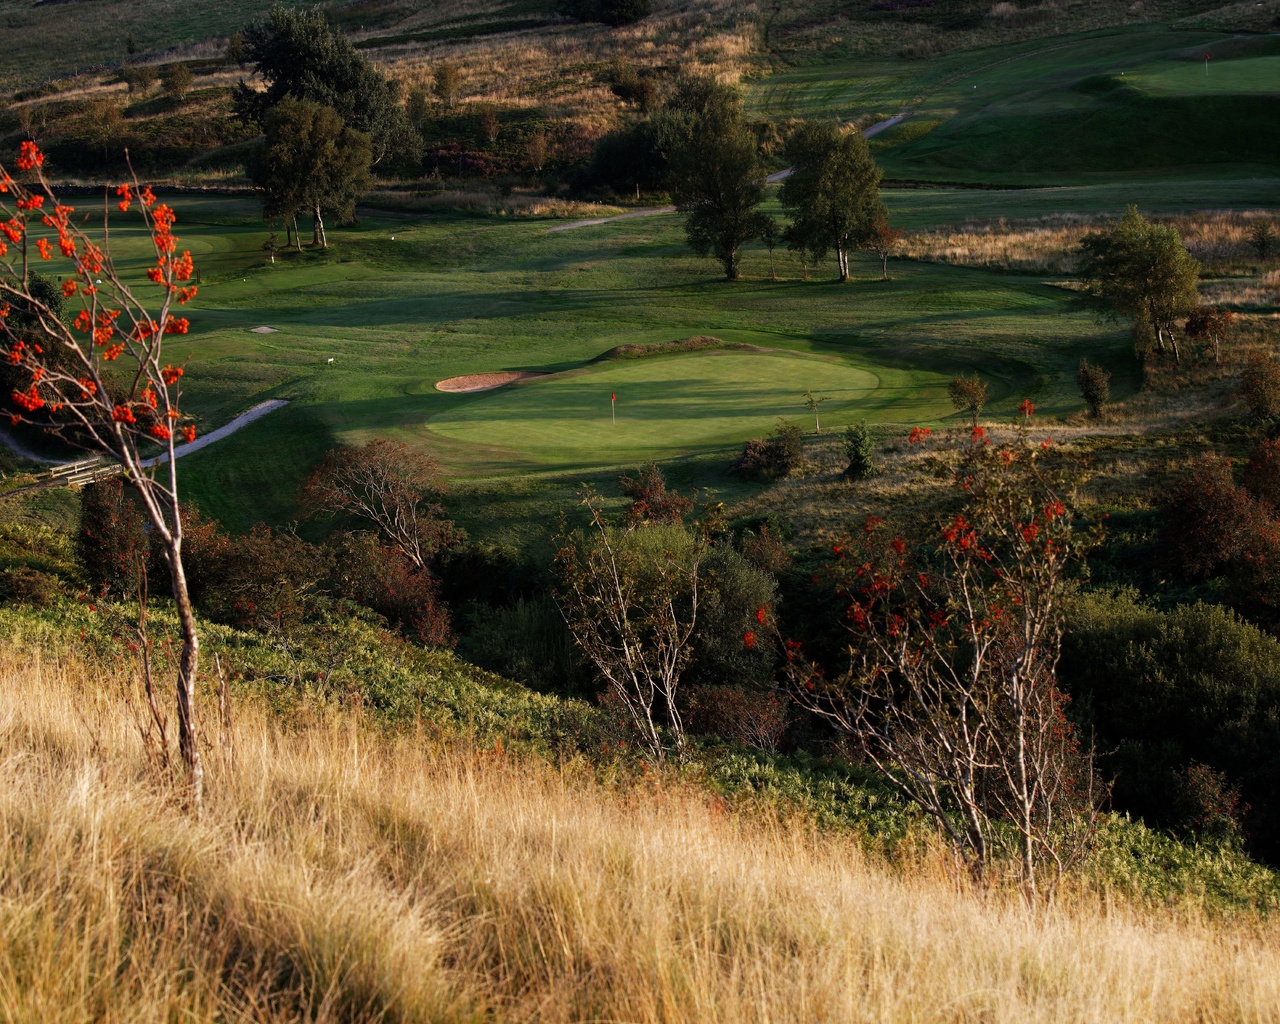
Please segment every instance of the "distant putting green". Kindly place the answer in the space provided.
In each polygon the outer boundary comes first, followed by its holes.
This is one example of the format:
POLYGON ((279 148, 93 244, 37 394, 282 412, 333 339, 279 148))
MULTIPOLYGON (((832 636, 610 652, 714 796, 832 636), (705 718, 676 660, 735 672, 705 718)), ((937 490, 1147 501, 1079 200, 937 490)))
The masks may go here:
POLYGON ((675 356, 606 364, 483 394, 469 404, 438 414, 428 422, 429 429, 454 441, 492 449, 510 449, 542 463, 563 465, 623 462, 649 457, 661 458, 703 448, 739 443, 748 437, 766 434, 780 418, 812 426, 802 395, 806 390, 831 399, 821 405, 821 418, 830 428, 880 413, 887 403, 901 414, 935 418, 946 413, 946 377, 922 381, 916 376, 910 389, 897 387, 870 369, 845 360, 792 353, 735 351, 675 356), (617 394, 617 422, 612 419, 611 398, 617 394))

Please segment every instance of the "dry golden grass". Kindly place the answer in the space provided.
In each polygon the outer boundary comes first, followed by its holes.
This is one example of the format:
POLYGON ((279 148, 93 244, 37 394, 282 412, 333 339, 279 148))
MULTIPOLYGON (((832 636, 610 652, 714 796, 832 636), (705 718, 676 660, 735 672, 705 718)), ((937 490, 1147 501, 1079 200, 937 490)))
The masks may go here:
POLYGON ((927 863, 895 870, 867 860, 853 840, 728 812, 698 791, 660 780, 642 790, 610 791, 573 769, 414 735, 386 735, 347 716, 280 723, 248 703, 237 706, 235 765, 210 750, 209 798, 200 821, 180 812, 149 772, 117 685, 78 663, 48 664, 8 649, 0 665, 0 1020, 451 1021, 724 1021, 1259 1022, 1280 1020, 1280 928, 1264 920, 1223 922, 1087 902, 1029 909, 1013 898, 960 893, 927 863))
MULTIPOLYGON (((901 251, 907 257, 936 262, 1047 274, 1072 274, 1076 266, 1076 251, 1084 235, 1104 228, 1112 219, 1090 214, 1057 214, 1036 219, 976 221, 939 229, 911 232, 904 240, 901 251)), ((1200 289, 1207 302, 1234 308, 1280 307, 1280 270, 1260 266, 1249 243, 1249 232, 1261 222, 1277 223, 1273 212, 1264 210, 1232 211, 1209 210, 1174 216, 1155 216, 1154 221, 1174 227, 1207 274, 1224 276, 1204 282, 1200 289)))

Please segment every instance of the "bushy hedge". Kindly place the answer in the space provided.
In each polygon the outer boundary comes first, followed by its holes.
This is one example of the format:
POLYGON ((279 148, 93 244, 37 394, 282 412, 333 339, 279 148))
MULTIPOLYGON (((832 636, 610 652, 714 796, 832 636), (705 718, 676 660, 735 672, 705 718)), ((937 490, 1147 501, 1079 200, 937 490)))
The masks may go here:
POLYGON ((1130 594, 1094 594, 1076 600, 1069 613, 1059 672, 1087 736, 1093 729, 1104 772, 1115 775, 1114 806, 1141 816, 1149 823, 1186 833, 1200 830, 1217 815, 1231 814, 1232 790, 1239 790, 1238 810, 1246 847, 1272 863, 1280 862, 1280 642, 1219 606, 1198 603, 1161 611, 1138 604, 1130 594), (1202 765, 1217 774, 1216 793, 1213 778, 1194 768, 1202 765))

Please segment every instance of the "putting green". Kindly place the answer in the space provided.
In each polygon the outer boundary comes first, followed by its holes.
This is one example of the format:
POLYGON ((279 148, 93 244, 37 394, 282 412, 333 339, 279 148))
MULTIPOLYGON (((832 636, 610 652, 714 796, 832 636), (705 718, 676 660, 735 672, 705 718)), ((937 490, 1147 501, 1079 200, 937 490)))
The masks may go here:
POLYGON ((946 406, 945 377, 913 382, 914 387, 883 386, 879 374, 843 360, 792 353, 731 351, 614 362, 490 392, 430 418, 429 429, 456 442, 514 453, 543 464, 603 464, 666 457, 701 448, 733 444, 767 433, 780 417, 805 425, 813 423, 802 396, 806 390, 831 399, 820 407, 824 426, 834 427, 877 413, 890 403, 908 415, 939 416, 946 406), (611 397, 617 395, 617 421, 611 418, 611 397))

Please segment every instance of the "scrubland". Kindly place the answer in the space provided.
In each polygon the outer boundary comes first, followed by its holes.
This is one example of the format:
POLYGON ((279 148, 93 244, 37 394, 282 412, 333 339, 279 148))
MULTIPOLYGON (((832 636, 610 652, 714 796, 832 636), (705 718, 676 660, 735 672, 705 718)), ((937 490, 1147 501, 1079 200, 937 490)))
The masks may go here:
POLYGON ((210 744, 208 800, 200 817, 182 810, 145 755, 117 673, 83 661, 17 657, 11 648, 0 657, 0 835, 0 1018, 7 1020, 565 1020, 666 1021, 718 1020, 1267 1021, 1280 1017, 1280 935, 1273 920, 1149 910, 1067 894, 1055 905, 1029 907, 1013 896, 967 892, 928 851, 908 863, 874 859, 854 838, 745 812, 660 774, 634 786, 604 786, 573 762, 559 763, 413 728, 389 734, 355 714, 311 713, 284 721, 250 698, 234 704, 232 737, 210 744))

